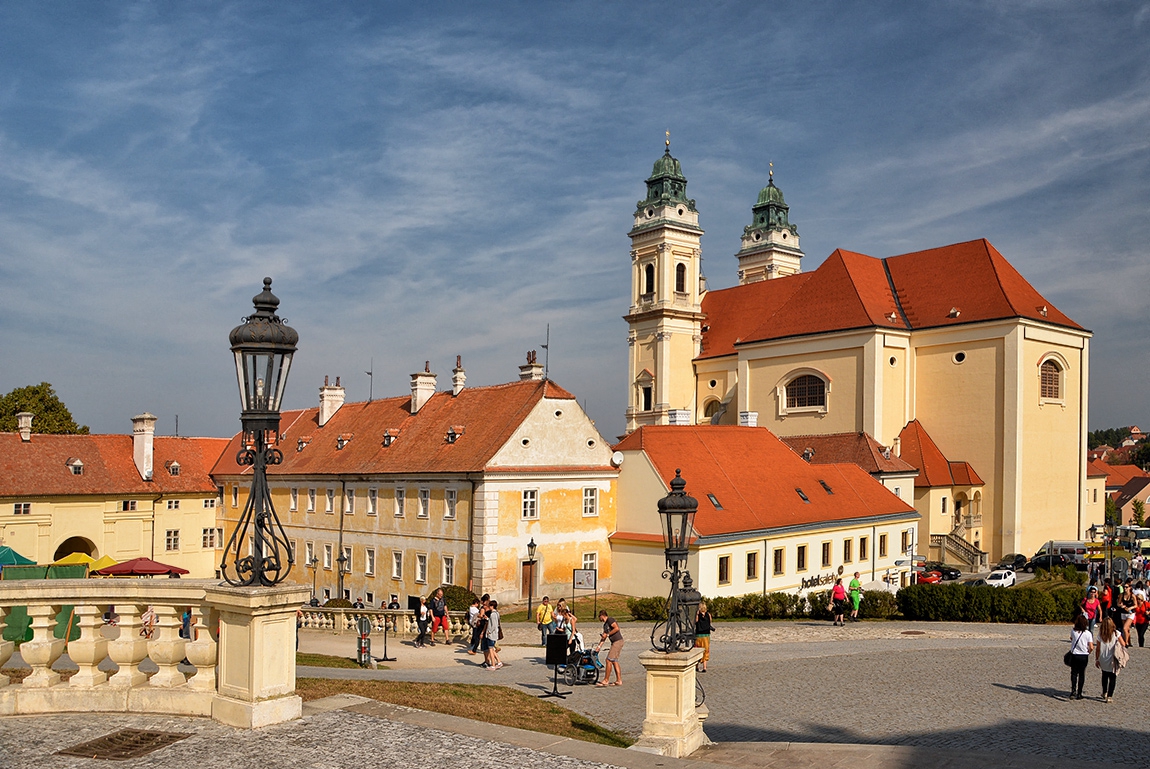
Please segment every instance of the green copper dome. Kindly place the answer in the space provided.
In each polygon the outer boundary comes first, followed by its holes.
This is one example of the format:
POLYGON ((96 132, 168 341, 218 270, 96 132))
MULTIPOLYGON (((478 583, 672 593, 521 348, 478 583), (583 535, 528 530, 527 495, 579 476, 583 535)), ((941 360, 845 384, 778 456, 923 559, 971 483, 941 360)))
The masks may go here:
POLYGON ((769 231, 786 231, 795 236, 798 235, 796 226, 789 222, 789 208, 785 202, 782 191, 774 185, 772 174, 767 186, 760 191, 757 202, 752 209, 753 219, 752 224, 744 228, 744 236, 750 236, 756 232, 765 233, 769 231))
POLYGON ((773 178, 769 180, 769 184, 760 191, 756 205, 763 205, 769 203, 773 203, 785 205, 785 203, 782 192, 779 188, 774 185, 773 178))
POLYGON ((686 189, 687 181, 682 172, 680 161, 672 156, 668 145, 663 155, 655 161, 652 174, 646 181, 647 187, 647 197, 636 204, 639 210, 649 207, 671 205, 682 202, 690 211, 695 211, 695 201, 686 197, 686 189))

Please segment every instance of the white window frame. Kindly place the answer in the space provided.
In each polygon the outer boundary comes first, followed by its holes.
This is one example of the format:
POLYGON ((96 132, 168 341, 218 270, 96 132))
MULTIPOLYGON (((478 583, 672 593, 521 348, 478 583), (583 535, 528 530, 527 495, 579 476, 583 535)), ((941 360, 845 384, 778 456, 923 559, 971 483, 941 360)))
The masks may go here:
POLYGON ((418 518, 428 518, 430 513, 430 488, 421 488, 418 491, 419 507, 418 518))
POLYGON ((824 414, 828 413, 831 401, 832 380, 826 373, 816 369, 807 367, 790 370, 777 384, 776 389, 777 411, 779 418, 784 418, 789 415, 810 414, 824 414), (787 387, 799 378, 808 375, 821 379, 824 384, 824 404, 820 406, 805 406, 787 407, 787 387))
POLYGON ((376 558, 376 552, 374 547, 367 547, 364 551, 365 556, 364 569, 364 574, 367 576, 375 576, 376 558))
POLYGON ((325 501, 325 514, 334 514, 334 488, 326 488, 325 501))
POLYGON ((378 505, 378 489, 372 486, 368 491, 368 496, 367 515, 372 516, 377 515, 378 505))
POLYGON ((18 503, 14 503, 14 515, 30 515, 31 511, 31 503, 18 503))
POLYGON ((180 548, 180 529, 170 529, 165 531, 165 552, 179 552, 180 548))
POLYGON ((445 509, 444 518, 450 520, 456 518, 458 501, 458 489, 445 489, 445 509))
POLYGON ((1057 405, 1064 408, 1066 403, 1066 386, 1068 379, 1069 363, 1062 355, 1052 351, 1046 353, 1040 358, 1037 369, 1039 401, 1039 405, 1057 405), (1042 396, 1042 368, 1048 362, 1054 363, 1058 369, 1058 396, 1053 398, 1042 396))
POLYGON ((454 584, 455 569, 454 556, 443 556, 442 560, 443 570, 443 577, 442 584, 449 585, 454 584))
POLYGON ((304 565, 307 567, 311 567, 312 558, 315 558, 315 549, 314 542, 308 540, 305 544, 305 556, 304 565))
POLYGON ((353 551, 351 546, 343 546, 342 553, 346 560, 343 569, 344 574, 351 574, 353 571, 353 551))
POLYGON ((215 509, 217 501, 215 498, 209 498, 203 500, 203 509, 215 509))
POLYGON ((180 508, 180 500, 176 499, 169 499, 166 506, 168 510, 175 510, 180 508))
POLYGON ((289 511, 293 512, 298 510, 298 488, 294 487, 290 489, 289 504, 289 511))
POLYGON ((232 486, 232 508, 238 508, 239 492, 239 488, 237 483, 232 486))
POLYGON ((347 488, 345 495, 345 513, 349 515, 353 515, 355 511, 355 488, 347 488))
POLYGON ((416 553, 416 569, 415 582, 419 584, 426 584, 428 579, 428 568, 427 555, 422 553, 416 553))
POLYGON ((589 569, 597 570, 598 566, 598 551, 582 552, 582 569, 586 570, 589 569))
POLYGON ((521 493, 521 518, 524 520, 538 520, 539 516, 538 493, 538 489, 523 489, 521 493))
POLYGON ((598 503, 599 489, 596 487, 583 487, 583 517, 597 517, 599 513, 598 510, 598 503))
POLYGON ((405 517, 406 488, 397 486, 394 493, 395 503, 395 509, 394 513, 395 517, 405 517))
POLYGON ((323 548, 323 553, 322 566, 324 570, 332 571, 333 565, 333 545, 330 543, 324 543, 323 548))
POLYGON ((403 580, 403 551, 392 551, 392 579, 397 580, 403 580))
POLYGON ((375 601, 375 597, 374 592, 370 591, 365 591, 365 603, 369 606, 374 605, 375 601))
POLYGON ((214 550, 219 546, 217 542, 217 534, 219 530, 215 527, 210 527, 202 529, 202 549, 206 550, 210 549, 214 550))
POLYGON ((306 512, 313 513, 316 511, 316 488, 308 488, 308 496, 306 512))

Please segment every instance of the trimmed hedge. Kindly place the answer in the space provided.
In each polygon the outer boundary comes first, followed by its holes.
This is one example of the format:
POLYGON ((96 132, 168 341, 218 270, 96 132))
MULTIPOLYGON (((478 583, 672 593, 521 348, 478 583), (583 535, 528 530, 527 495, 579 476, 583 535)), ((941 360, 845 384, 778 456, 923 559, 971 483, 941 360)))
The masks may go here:
MULTIPOLYGON (((477 601, 479 597, 465 587, 456 585, 443 585, 444 597, 449 610, 458 612, 467 611, 470 607, 473 601, 477 601)), ((428 596, 433 595, 434 591, 428 596)))
POLYGON ((1042 624, 1073 619, 1075 610, 1083 592, 1075 586, 1057 590, 1058 597, 1038 589, 1027 587, 1008 589, 960 584, 919 584, 901 588, 897 595, 897 603, 900 613, 907 620, 966 622, 988 622, 1042 624))
POLYGON ((633 619, 643 621, 657 621, 666 617, 667 610, 666 605, 668 600, 664 597, 632 598, 628 597, 627 602, 628 610, 633 619))

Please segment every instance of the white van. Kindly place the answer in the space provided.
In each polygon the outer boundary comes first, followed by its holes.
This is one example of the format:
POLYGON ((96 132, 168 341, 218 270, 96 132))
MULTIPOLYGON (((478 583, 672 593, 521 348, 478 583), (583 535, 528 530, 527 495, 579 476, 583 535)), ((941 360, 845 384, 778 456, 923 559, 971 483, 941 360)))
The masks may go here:
POLYGON ((1064 541, 1052 540, 1041 546, 1035 555, 1060 554, 1066 557, 1067 561, 1080 568, 1085 568, 1087 564, 1087 541, 1064 541))

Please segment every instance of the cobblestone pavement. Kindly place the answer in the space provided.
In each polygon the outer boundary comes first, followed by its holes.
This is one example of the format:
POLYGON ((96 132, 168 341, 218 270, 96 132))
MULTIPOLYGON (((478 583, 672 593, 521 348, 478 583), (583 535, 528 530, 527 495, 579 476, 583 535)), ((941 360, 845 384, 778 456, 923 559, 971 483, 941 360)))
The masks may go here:
MULTIPOLYGON (((799 742, 885 744, 966 751, 992 751, 1087 760, 1104 757, 1111 764, 1143 764, 1150 749, 1149 711, 1140 706, 1150 686, 1150 650, 1131 649, 1132 665, 1120 675, 1114 703, 1100 702, 1100 672, 1089 667, 1085 701, 1068 701, 1069 671, 1061 662, 1070 630, 1064 626, 1025 626, 952 623, 864 622, 837 629, 824 622, 722 622, 712 637, 712 661, 709 672, 700 675, 710 713, 705 731, 717 742, 799 742)), ((549 669, 541 664, 541 650, 534 646, 504 648, 505 668, 488 674, 457 648, 422 650, 399 647, 393 671, 301 670, 301 675, 318 673, 335 676, 498 683, 537 693, 550 690, 549 669), (405 667, 403 659, 418 655, 418 667, 405 667), (436 653, 441 662, 434 668, 429 654, 436 653)), ((637 736, 644 714, 644 680, 637 656, 648 646, 646 624, 624 622, 624 687, 603 689, 577 685, 563 704, 604 725, 637 736)), ((527 625, 508 634, 509 643, 532 640, 527 625)))

